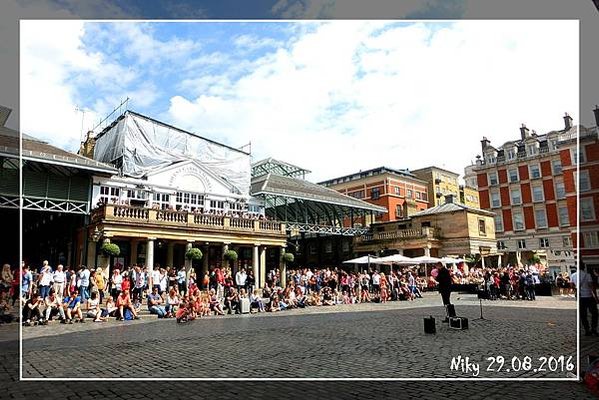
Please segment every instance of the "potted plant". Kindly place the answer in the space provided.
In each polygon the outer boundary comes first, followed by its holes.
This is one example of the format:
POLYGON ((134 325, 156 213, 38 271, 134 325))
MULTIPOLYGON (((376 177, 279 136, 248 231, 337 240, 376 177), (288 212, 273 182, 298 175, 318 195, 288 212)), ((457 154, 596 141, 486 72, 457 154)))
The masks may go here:
POLYGON ((286 252, 282 256, 282 261, 286 263, 292 263, 294 260, 294 255, 295 254, 286 252))
POLYGON ((118 256, 120 253, 120 249, 118 245, 114 243, 106 242, 104 244, 103 242, 101 249, 103 252, 105 254, 112 257, 118 256))
POLYGON ((223 258, 228 261, 230 262, 234 262, 238 259, 238 255, 236 251, 232 250, 226 250, 223 255, 223 258))
POLYGON ((192 248, 188 250, 185 255, 188 260, 197 261, 202 259, 203 255, 203 254, 199 248, 192 248))

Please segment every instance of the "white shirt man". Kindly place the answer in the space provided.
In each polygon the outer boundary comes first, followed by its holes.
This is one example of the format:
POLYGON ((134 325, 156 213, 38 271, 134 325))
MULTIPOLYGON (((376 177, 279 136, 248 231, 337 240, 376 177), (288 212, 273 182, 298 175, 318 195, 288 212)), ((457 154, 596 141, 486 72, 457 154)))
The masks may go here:
POLYGON ((238 271, 235 277, 235 282, 238 288, 240 288, 245 287, 247 278, 247 275, 244 269, 240 269, 242 270, 238 271))
POLYGON ((53 274, 52 279, 54 283, 54 291, 61 301, 63 296, 65 285, 66 279, 66 275, 63 269, 63 265, 59 263, 56 270, 53 274))
POLYGON ((585 266, 581 265, 578 272, 571 275, 571 281, 577 288, 579 292, 579 303, 580 319, 585 332, 585 336, 598 335, 597 331, 598 319, 597 302, 596 287, 593 276, 585 271, 585 266), (591 323, 590 326, 587 318, 587 312, 590 312, 591 316, 591 323))
POLYGON ((153 269, 152 272, 151 276, 152 278, 152 286, 156 286, 160 285, 160 270, 158 269, 153 269))
POLYGON ((373 274, 372 279, 373 286, 374 285, 380 285, 380 275, 378 271, 377 271, 373 274))

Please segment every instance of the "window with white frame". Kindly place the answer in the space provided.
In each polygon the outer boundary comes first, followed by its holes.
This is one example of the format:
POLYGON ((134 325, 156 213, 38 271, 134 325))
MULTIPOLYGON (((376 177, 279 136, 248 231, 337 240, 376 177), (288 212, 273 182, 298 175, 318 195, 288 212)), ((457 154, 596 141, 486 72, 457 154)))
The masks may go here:
POLYGON ((539 228, 546 228, 547 226, 547 220, 546 213, 545 209, 536 209, 535 212, 536 227, 539 228))
POLYGON ((406 197, 411 199, 413 197, 412 194, 413 193, 412 190, 408 189, 407 192, 407 193, 406 197))
POLYGON ((486 236, 486 224, 484 219, 479 219, 478 221, 479 231, 479 235, 482 236, 486 236))
POLYGON ((525 249, 526 247, 526 240, 522 239, 521 239, 517 241, 517 245, 518 249, 525 249))
POLYGON ((584 150, 584 146, 580 146, 580 152, 579 150, 578 152, 576 148, 571 149, 571 153, 572 163, 575 164, 581 162, 579 163, 584 163, 585 161, 584 150))
POLYGON ((195 193, 185 192, 177 192, 175 198, 176 199, 175 204, 177 210, 184 208, 190 210, 204 210, 204 195, 195 193))
POLYGON ((502 215, 498 214, 494 216, 495 230, 497 232, 502 232, 504 229, 503 224, 503 220, 502 215))
POLYGON ((488 175, 489 181, 489 185, 497 185, 498 183, 497 172, 493 171, 494 172, 489 172, 488 175))
POLYGON ((540 202, 544 201, 544 197, 543 188, 541 185, 537 185, 532 187, 532 192, 533 202, 540 202))
POLYGON ((541 177, 541 173, 539 164, 531 164, 529 167, 530 175, 530 179, 537 179, 541 177))
POLYGON ((522 203, 521 197, 521 193, 520 188, 513 188, 510 190, 511 198, 511 204, 514 205, 518 205, 522 203))
POLYGON ((533 156, 537 154, 537 145, 535 144, 530 144, 526 146, 527 151, 527 155, 529 156, 533 156))
POLYGON ((169 194, 161 193, 153 193, 152 198, 152 203, 155 205, 159 205, 157 206, 161 209, 168 209, 170 205, 170 196, 169 194))
POLYGON ((517 152, 515 148, 511 148, 507 150, 507 158, 508 160, 512 160, 516 158, 517 152))
POLYGON ((518 169, 510 169, 508 172, 509 178, 509 182, 511 183, 518 182, 519 178, 518 171, 518 169))
POLYGON ((400 195, 400 187, 396 186, 394 187, 394 191, 396 195, 400 195))
POLYGON ((214 200, 210 200, 210 206, 211 210, 213 210, 224 211, 227 204, 228 203, 224 201, 214 200))
POLYGON ((599 247, 599 236, 597 231, 594 231, 590 232, 583 232, 583 236, 584 248, 594 248, 599 247))
POLYGON ((593 199, 592 197, 585 197, 587 198, 582 198, 580 199, 581 221, 585 222, 588 221, 593 221, 595 218, 595 212, 594 208, 593 199))
POLYGON ((542 248, 549 248, 549 239, 547 238, 539 238, 539 247, 542 248))
POLYGON ((495 164, 497 159, 496 158, 496 154, 494 153, 488 153, 486 157, 486 159, 487 163, 491 164, 495 164))
POLYGON ((581 170, 579 176, 579 189, 581 192, 588 191, 592 188, 590 186, 589 171, 587 170, 581 170))
POLYGON ((561 174, 562 172, 562 167, 561 160, 553 160, 552 162, 552 166, 553 174, 556 175, 561 174))
POLYGON ((569 224, 569 215, 567 206, 562 206, 558 208, 560 226, 568 226, 569 224))
POLYGON ((571 237, 569 236, 563 236, 562 239, 562 243, 564 247, 571 247, 571 237))
POLYGON ((550 149, 552 150, 556 150, 558 145, 558 141, 557 139, 554 139, 550 140, 550 149))
POLYGON ((491 194, 491 206, 495 208, 500 207, 501 207, 501 202, 500 195, 499 191, 495 190, 494 190, 490 192, 491 194))
POLYGON ((523 215, 521 211, 519 210, 513 210, 512 217, 513 215, 513 220, 514 230, 524 230, 524 224, 523 215))
POLYGON ((497 249, 502 250, 506 249, 507 248, 504 241, 497 241, 497 249))
POLYGON ((112 203, 119 200, 120 194, 120 188, 104 186, 100 186, 100 199, 101 199, 103 203, 112 203))
POLYGON ((565 185, 563 181, 556 181, 555 184, 556 198, 559 199, 564 199, 566 196, 565 185))

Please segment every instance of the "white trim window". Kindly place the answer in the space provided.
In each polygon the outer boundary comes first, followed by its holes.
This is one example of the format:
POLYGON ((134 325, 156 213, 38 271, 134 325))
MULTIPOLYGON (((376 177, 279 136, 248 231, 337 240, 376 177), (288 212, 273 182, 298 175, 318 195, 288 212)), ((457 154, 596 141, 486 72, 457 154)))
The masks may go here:
POLYGON ((591 188, 589 175, 589 171, 587 170, 581 170, 579 176, 579 188, 580 192, 589 191, 591 188))
POLYGON ((497 241, 497 249, 499 250, 503 250, 507 249, 507 247, 505 243, 505 241, 497 241))
POLYGON ((583 235, 583 243, 584 241, 583 247, 586 248, 595 248, 599 247, 599 236, 597 231, 592 231, 590 232, 584 232, 583 235))
POLYGON ((535 215, 536 227, 539 228, 547 228, 547 225, 548 227, 546 213, 545 209, 536 209, 535 211, 535 215))
POLYGON ((526 240, 524 239, 520 239, 517 241, 517 245, 518 249, 526 249, 526 240))
POLYGON ((537 154, 538 146, 537 144, 530 144, 526 146, 528 156, 533 156, 537 154))
POLYGON ((595 213, 593 201, 593 197, 586 197, 580 199, 580 207, 581 221, 586 222, 595 220, 595 213))
POLYGON ((532 196, 533 202, 543 202, 544 200, 544 196, 543 187, 540 185, 534 185, 536 186, 532 186, 532 196))
POLYGON ((497 172, 495 171, 491 172, 489 172, 488 175, 489 185, 497 185, 498 183, 497 172))
POLYGON ((569 226, 569 215, 567 206, 561 206, 558 208, 559 216, 559 220, 560 226, 569 226))
POLYGON ((503 223, 503 219, 501 214, 498 214, 494 216, 495 230, 497 232, 503 232, 504 228, 503 223))
POLYGON ((549 248, 549 238, 539 238, 539 247, 542 248, 549 248))
POLYGON ((553 174, 556 175, 561 174, 562 172, 562 167, 561 160, 553 160, 552 162, 552 166, 553 174))
POLYGON ((508 172, 509 182, 512 183, 518 182, 519 178, 519 177, 518 169, 517 168, 513 169, 509 169, 508 172))
POLYGON ((170 195, 165 193, 156 193, 156 192, 152 194, 152 203, 153 207, 155 205, 159 207, 157 208, 164 209, 168 209, 170 206, 170 195))
POLYGON ((103 203, 109 203, 118 202, 118 201, 120 197, 120 188, 116 187, 102 186, 100 186, 99 197, 103 203))
POLYGON ((571 152, 572 164, 577 164, 578 162, 583 163, 585 162, 585 150, 584 146, 580 145, 580 152, 579 150, 578 152, 576 148, 571 149, 571 152))
POLYGON ((566 194, 565 185, 563 181, 555 181, 555 187, 556 199, 562 199, 566 198, 566 194))
POLYGON ((522 204, 521 192, 519 187, 517 188, 513 188, 510 190, 511 202, 512 205, 517 205, 522 204))
POLYGON ((563 235, 562 240, 563 247, 570 248, 572 246, 571 237, 569 236, 564 236, 563 235))
POLYGON ((510 160, 510 161, 515 159, 517 155, 517 151, 515 148, 511 148, 507 150, 507 159, 510 160))
POLYGON ((530 179, 536 179, 541 178, 541 172, 539 164, 531 164, 529 167, 529 171, 530 179))
POLYGON ((494 190, 490 192, 491 196, 491 205, 493 208, 497 208, 501 207, 501 200, 499 191, 495 190, 494 190))
POLYGON ((524 230, 524 222, 523 215, 521 210, 513 210, 512 212, 513 222, 513 226, 515 231, 519 231, 524 230))

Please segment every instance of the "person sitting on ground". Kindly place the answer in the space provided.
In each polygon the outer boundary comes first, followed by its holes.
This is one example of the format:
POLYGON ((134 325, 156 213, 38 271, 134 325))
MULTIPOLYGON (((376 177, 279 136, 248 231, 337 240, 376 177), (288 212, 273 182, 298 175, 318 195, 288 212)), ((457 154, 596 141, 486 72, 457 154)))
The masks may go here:
POLYGON ((167 296, 165 309, 167 313, 165 317, 170 318, 174 316, 180 304, 180 301, 174 288, 173 289, 172 287, 167 296))
POLYGON ((253 309, 258 309, 258 312, 264 312, 265 310, 264 303, 259 295, 259 292, 256 288, 250 296, 250 313, 254 313, 253 309))
POLYGON ((90 298, 87 303, 87 311, 86 315, 88 318, 92 318, 94 322, 101 322, 106 321, 106 317, 102 317, 102 312, 100 306, 100 302, 98 292, 92 292, 90 298))
POLYGON ((330 287, 325 287, 323 290, 322 305, 329 306, 331 306, 335 304, 335 302, 333 300, 333 296, 330 287))
POLYGON ((137 312, 133 306, 129 293, 129 291, 125 290, 119 294, 116 301, 116 305, 118 309, 117 320, 124 321, 125 319, 125 310, 129 310, 133 316, 134 319, 139 319, 137 312))
POLYGON ((279 298, 276 292, 273 292, 273 293, 270 298, 270 301, 268 311, 271 312, 276 312, 281 310, 280 305, 279 298))
POLYGON ((101 310, 101 315, 103 318, 110 317, 117 317, 118 307, 115 306, 114 300, 112 296, 108 296, 106 302, 105 306, 106 307, 101 310))
POLYGON ((85 322, 81 309, 81 298, 77 290, 75 290, 70 293, 69 297, 64 297, 63 304, 66 316, 66 323, 72 324, 74 315, 78 317, 77 321, 82 323, 85 322))
POLYGON ((0 292, 0 323, 11 323, 15 318, 15 316, 11 314, 12 308, 9 304, 9 296, 7 291, 5 292, 0 292))
MULTIPOLYGON (((185 302, 182 302, 180 307, 177 310, 175 314, 176 319, 177 323, 182 323, 187 322, 190 320, 190 304, 185 302)), ((194 306, 192 305, 191 305, 192 308, 194 306)))
POLYGON ((36 322, 44 322, 41 313, 40 308, 43 304, 43 300, 41 299, 37 293, 33 293, 30 299, 27 300, 23 306, 22 315, 23 320, 26 325, 32 325, 36 322))
POLYGON ((224 315, 224 312, 220 303, 216 295, 216 291, 212 288, 210 291, 210 302, 209 306, 211 311, 218 315, 224 315))
POLYGON ((195 317, 201 317, 204 315, 206 315, 206 311, 205 300, 200 290, 196 288, 194 291, 190 301, 192 302, 193 310, 195 317))
POLYGON ((295 298, 297 306, 301 308, 305 308, 307 306, 306 302, 307 298, 303 292, 302 293, 301 287, 296 286, 295 291, 294 289, 295 294, 295 298))
POLYGON ((152 290, 152 293, 148 295, 147 300, 148 309, 151 314, 156 314, 159 318, 163 318, 166 316, 167 312, 164 306, 162 306, 163 300, 159 293, 159 288, 155 285, 152 290))
POLYGON ((49 294, 45 300, 45 320, 50 321, 54 315, 58 314, 62 323, 66 322, 65 313, 60 300, 59 296, 55 293, 54 289, 51 289, 49 294))
POLYGON ((227 291, 227 294, 225 298, 225 308, 228 309, 228 314, 241 314, 241 304, 238 292, 233 286, 230 286, 227 291))

